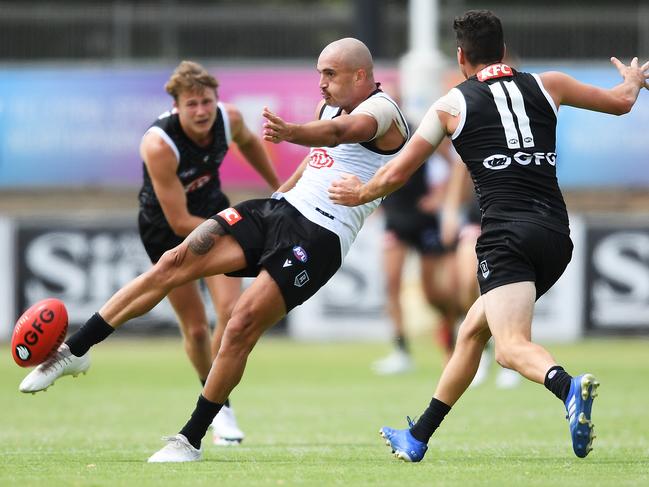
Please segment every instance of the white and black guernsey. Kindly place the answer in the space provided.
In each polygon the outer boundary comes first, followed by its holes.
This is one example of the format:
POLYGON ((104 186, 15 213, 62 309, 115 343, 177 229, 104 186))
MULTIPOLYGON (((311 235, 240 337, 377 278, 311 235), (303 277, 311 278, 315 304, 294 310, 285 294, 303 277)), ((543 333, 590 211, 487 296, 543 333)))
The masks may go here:
POLYGON ((485 68, 456 87, 461 95, 461 118, 458 126, 452 137, 454 147, 470 171, 479 201, 484 223, 492 220, 532 222, 561 233, 569 234, 569 224, 565 203, 558 184, 556 173, 556 138, 557 108, 538 75, 516 71, 505 64, 495 64, 485 68))
MULTIPOLYGON (((182 130, 178 115, 175 110, 163 113, 151 126, 146 133, 153 132, 157 134, 168 144, 175 154, 178 164, 176 173, 186 193, 188 212, 193 215, 208 218, 229 205, 227 197, 222 193, 219 169, 227 152, 231 137, 229 122, 225 108, 219 103, 215 122, 212 128, 213 142, 207 147, 201 147, 194 143, 182 130)), ((140 215, 145 221, 159 228, 170 228, 154 190, 146 165, 143 163, 143 184, 139 193, 140 215)))
MULTIPOLYGON (((381 198, 353 207, 334 204, 329 197, 328 190, 332 182, 341 178, 343 174, 354 174, 365 183, 370 180, 379 169, 393 159, 404 146, 409 134, 405 119, 398 106, 388 95, 377 89, 367 99, 375 98, 390 107, 393 122, 404 129, 406 135, 402 144, 390 152, 378 149, 373 141, 361 143, 344 143, 330 147, 314 147, 310 149, 309 161, 302 175, 293 188, 285 193, 275 192, 273 197, 277 199, 284 198, 309 220, 335 233, 340 239, 342 259, 346 255, 366 219, 380 204, 381 198)), ((330 120, 342 114, 342 108, 324 105, 320 113, 320 120, 330 120)))

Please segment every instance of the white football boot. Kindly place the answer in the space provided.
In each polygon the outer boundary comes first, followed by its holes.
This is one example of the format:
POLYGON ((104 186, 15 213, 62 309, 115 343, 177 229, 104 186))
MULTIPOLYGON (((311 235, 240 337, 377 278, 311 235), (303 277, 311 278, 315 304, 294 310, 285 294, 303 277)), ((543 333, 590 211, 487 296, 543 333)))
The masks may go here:
POLYGON ((197 449, 191 445, 185 436, 181 434, 175 434, 177 435, 161 438, 168 443, 161 449, 148 458, 148 463, 171 463, 188 462, 201 461, 202 449, 197 449))
POLYGON ((245 435, 238 426, 233 409, 229 407, 223 406, 212 422, 213 438, 213 443, 216 445, 226 446, 239 444, 244 439, 245 435))
POLYGON ((411 371, 414 367, 413 362, 409 354, 399 349, 395 349, 391 354, 386 357, 375 362, 372 366, 372 368, 377 375, 392 375, 404 373, 411 371))
POLYGON ((39 365, 24 378, 19 387, 20 392, 33 394, 39 391, 45 390, 52 385, 60 377, 68 375, 75 377, 80 374, 85 374, 91 365, 89 352, 78 358, 70 352, 68 345, 64 343, 57 350, 49 359, 39 365))

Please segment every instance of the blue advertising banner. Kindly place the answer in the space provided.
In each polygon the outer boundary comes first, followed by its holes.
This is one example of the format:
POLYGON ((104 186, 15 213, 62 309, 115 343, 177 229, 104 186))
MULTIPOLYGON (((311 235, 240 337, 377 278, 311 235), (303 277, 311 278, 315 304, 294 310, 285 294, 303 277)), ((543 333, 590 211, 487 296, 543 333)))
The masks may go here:
MULTIPOLYGON (((174 66, 150 68, 6 68, 0 71, 0 188, 100 186, 136 186, 140 184, 142 171, 138 151, 141 136, 156 116, 171 107, 171 100, 162 88, 174 66)), ((644 89, 632 113, 618 117, 564 107, 559 110, 558 151, 557 164, 560 184, 565 190, 604 187, 649 188, 649 136, 649 94, 644 89)), ((234 68, 213 70, 221 82, 220 94, 223 101, 235 103, 242 111, 247 122, 258 134, 261 126, 261 106, 266 104, 289 120, 306 121, 313 118, 314 109, 319 97, 316 73, 312 66, 301 68, 234 68)), ((268 145, 267 148, 282 178, 288 176, 306 154, 306 149, 288 144, 268 145)), ((613 66, 583 67, 561 68, 581 81, 601 86, 614 86, 621 79, 613 66)), ((241 159, 235 150, 222 168, 224 184, 250 184, 261 187, 263 183, 241 159)), ((554 68, 547 66, 523 66, 526 71, 539 72, 554 68)), ((380 80, 395 74, 387 71, 380 80)))
POLYGON ((132 184, 141 179, 142 168, 138 156, 139 141, 144 131, 156 117, 170 106, 170 99, 162 88, 168 76, 168 71, 88 69, 58 69, 3 69, 0 73, 0 187, 63 186, 95 185, 102 186, 132 184))

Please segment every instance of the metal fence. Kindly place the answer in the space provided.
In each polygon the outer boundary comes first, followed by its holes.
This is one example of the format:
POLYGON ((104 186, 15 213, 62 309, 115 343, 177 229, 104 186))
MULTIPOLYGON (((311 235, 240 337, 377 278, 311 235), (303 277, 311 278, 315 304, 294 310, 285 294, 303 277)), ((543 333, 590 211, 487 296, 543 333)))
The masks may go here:
MULTIPOLYGON (((358 35, 363 13, 348 3, 321 4, 315 3, 307 8, 281 4, 228 3, 224 4, 150 3, 119 1, 108 4, 83 4, 62 2, 43 3, 23 2, 0 2, 0 61, 94 61, 107 62, 174 61, 180 58, 219 59, 313 59, 325 44, 335 38, 358 35)), ((503 18, 507 44, 524 60, 547 59, 605 59, 612 55, 626 57, 637 55, 646 58, 649 54, 649 4, 633 6, 604 7, 599 5, 587 7, 562 6, 544 7, 496 7, 496 12, 503 18)), ((376 3, 384 8, 372 15, 378 35, 373 50, 376 58, 387 60, 395 59, 407 51, 407 15, 405 3, 376 3)), ((468 2, 450 3, 441 8, 439 29, 442 50, 450 54, 455 51, 450 19, 472 5, 468 2)))

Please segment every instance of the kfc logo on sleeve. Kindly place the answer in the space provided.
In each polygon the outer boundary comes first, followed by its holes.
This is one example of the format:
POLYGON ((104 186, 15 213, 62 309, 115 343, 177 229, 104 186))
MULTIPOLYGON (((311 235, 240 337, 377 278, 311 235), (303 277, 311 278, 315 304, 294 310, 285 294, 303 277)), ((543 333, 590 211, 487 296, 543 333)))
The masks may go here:
POLYGON ((222 218, 231 226, 235 224, 239 221, 242 220, 242 216, 238 213, 236 209, 230 207, 218 213, 218 215, 222 218))
POLYGON ((313 167, 317 169, 328 167, 332 166, 334 162, 333 158, 329 155, 325 149, 318 148, 316 149, 312 149, 310 154, 309 161, 309 166, 313 167))

